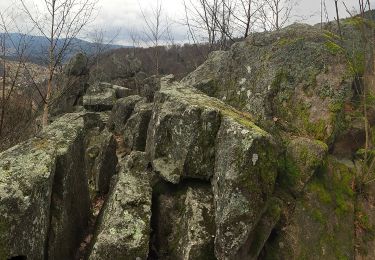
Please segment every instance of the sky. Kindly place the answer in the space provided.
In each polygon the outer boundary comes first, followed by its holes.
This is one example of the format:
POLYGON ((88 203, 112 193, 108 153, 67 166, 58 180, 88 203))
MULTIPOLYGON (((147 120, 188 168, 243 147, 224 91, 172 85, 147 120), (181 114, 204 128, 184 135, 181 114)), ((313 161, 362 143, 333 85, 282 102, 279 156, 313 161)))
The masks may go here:
MULTIPOLYGON (((144 34, 145 26, 142 14, 140 10, 142 9, 145 15, 149 16, 153 6, 156 4, 156 0, 98 0, 97 8, 95 16, 92 22, 81 33, 80 37, 90 41, 93 37, 93 32, 97 30, 103 30, 108 41, 116 35, 114 42, 118 44, 127 45, 132 45, 130 34, 137 35, 141 38, 145 38, 144 34)), ((160 0, 162 3, 164 16, 168 17, 168 22, 170 25, 170 33, 177 43, 188 41, 187 27, 183 26, 184 15, 183 0, 160 0)), ((293 15, 293 19, 312 24, 320 22, 320 0, 296 0, 297 4, 294 6, 293 15)), ((347 16, 342 2, 350 9, 358 4, 358 0, 341 0, 341 16, 347 16)), ((10 6, 19 4, 19 0, 0 0, 0 11, 10 6)), ((326 0, 326 4, 330 19, 334 19, 334 0, 326 0)), ((33 2, 44 2, 44 0, 25 0, 33 2)), ((375 0, 371 0, 372 6, 375 6, 375 0)), ((19 18, 21 24, 24 20, 19 18)), ((194 2, 199 0, 190 0, 194 2)))

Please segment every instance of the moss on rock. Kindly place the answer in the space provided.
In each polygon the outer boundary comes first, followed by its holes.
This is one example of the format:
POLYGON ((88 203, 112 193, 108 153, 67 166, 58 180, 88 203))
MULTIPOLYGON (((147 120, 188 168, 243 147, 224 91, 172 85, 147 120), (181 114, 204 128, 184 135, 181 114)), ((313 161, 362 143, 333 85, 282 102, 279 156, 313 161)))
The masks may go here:
POLYGON ((288 222, 275 232, 275 237, 266 246, 264 251, 265 259, 353 259, 354 255, 354 207, 355 199, 352 184, 355 175, 354 165, 348 161, 341 161, 333 157, 329 156, 327 162, 306 186, 303 196, 297 199, 294 211, 288 218, 288 222))

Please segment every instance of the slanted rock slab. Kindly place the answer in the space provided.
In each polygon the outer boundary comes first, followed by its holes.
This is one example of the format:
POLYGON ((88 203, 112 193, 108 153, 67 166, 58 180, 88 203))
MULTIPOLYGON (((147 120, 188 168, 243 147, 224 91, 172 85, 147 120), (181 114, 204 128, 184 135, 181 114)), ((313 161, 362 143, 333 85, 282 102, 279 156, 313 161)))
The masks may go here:
POLYGON ((148 126, 151 119, 153 104, 149 103, 140 102, 135 105, 134 111, 131 117, 127 121, 124 127, 123 135, 124 139, 125 146, 131 151, 145 151, 146 142, 147 136, 148 126))
POLYGON ((222 121, 218 134, 216 143, 215 172, 213 179, 213 186, 215 206, 216 235, 215 240, 215 254, 218 259, 230 259, 234 257, 238 251, 246 242, 250 234, 255 227, 258 221, 266 207, 268 200, 274 191, 274 187, 277 175, 277 149, 270 135, 246 121, 238 122, 231 117, 225 116, 222 121))
POLYGON ((77 248, 88 220, 89 208, 87 181, 84 171, 83 156, 83 140, 84 130, 82 114, 66 114, 48 127, 36 137, 20 144, 0 154, 0 259, 8 259, 15 256, 24 256, 30 259, 72 259, 77 248))
POLYGON ((103 260, 107 259, 109 260, 116 259, 120 260, 137 259, 147 259, 149 248, 149 244, 151 211, 152 191, 151 184, 152 174, 147 169, 148 163, 143 152, 134 152, 120 162, 121 168, 113 188, 110 192, 109 197, 104 209, 102 218, 99 224, 94 244, 92 251, 89 257, 90 260, 98 259, 103 260))
POLYGON ((152 117, 149 126, 146 148, 146 152, 151 159, 155 170, 166 180, 175 184, 179 183, 182 178, 186 178, 209 179, 213 174, 214 167, 215 145, 216 134, 220 125, 220 116, 219 109, 209 106, 210 98, 196 91, 194 91, 176 83, 170 84, 163 82, 160 91, 156 93, 152 117))
POLYGON ((143 99, 143 98, 137 95, 133 95, 131 96, 127 96, 129 97, 118 99, 113 108, 107 124, 108 129, 115 132, 116 133, 121 134, 128 119, 129 119, 133 112, 135 105, 143 99))

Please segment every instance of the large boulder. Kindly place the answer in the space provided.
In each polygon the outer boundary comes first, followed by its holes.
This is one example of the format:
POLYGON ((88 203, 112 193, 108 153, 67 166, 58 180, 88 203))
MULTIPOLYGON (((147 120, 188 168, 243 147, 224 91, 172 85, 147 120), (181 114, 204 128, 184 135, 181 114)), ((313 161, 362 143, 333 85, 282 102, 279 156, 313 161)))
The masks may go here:
MULTIPOLYGON (((208 179, 213 175, 215 150, 215 138, 220 125, 220 114, 217 108, 210 107, 204 105, 205 96, 199 93, 188 89, 175 83, 175 85, 163 84, 161 90, 156 94, 153 112, 149 128, 147 140, 146 151, 152 160, 154 168, 165 180, 175 184, 179 183, 182 177, 208 179), (203 101, 200 105, 194 103, 195 98, 198 101, 203 101)), ((207 102, 211 101, 208 97, 207 102)))
POLYGON ((101 260, 108 259, 148 259, 150 230, 152 193, 151 182, 153 177, 152 173, 148 169, 148 163, 143 152, 134 152, 120 162, 121 169, 116 177, 114 186, 110 193, 102 214, 102 218, 96 232, 97 232, 93 247, 89 257, 90 260, 99 259, 101 260))
POLYGON ((67 114, 52 124, 36 137, 18 145, 0 154, 0 259, 8 259, 15 257, 24 257, 28 259, 73 259, 88 221, 89 211, 89 202, 87 180, 84 170, 83 145, 84 131, 83 114, 67 114))
POLYGON ((264 212, 260 218, 256 226, 249 235, 247 240, 238 251, 233 259, 262 259, 260 256, 261 252, 265 245, 269 240, 273 231, 281 219, 283 203, 280 199, 274 197, 268 200, 266 208, 264 212))
POLYGON ((87 89, 86 93, 83 97, 83 105, 86 109, 90 111, 94 111, 98 112, 111 110, 117 100, 116 91, 112 86, 105 83, 98 83, 98 82, 93 84, 87 89))
POLYGON ((104 58, 98 56, 98 63, 91 66, 90 73, 90 82, 101 81, 113 82, 113 80, 133 77, 135 74, 141 70, 142 65, 139 59, 131 55, 119 54, 115 52, 104 58))
POLYGON ((355 240, 355 195, 353 189, 353 184, 356 169, 351 161, 347 160, 339 160, 333 157, 329 156, 327 160, 327 165, 317 174, 312 179, 306 186, 303 196, 299 197, 296 201, 284 224, 275 229, 273 238, 268 241, 263 253, 264 259, 354 259, 355 240))
POLYGON ((73 57, 64 68, 64 73, 68 76, 78 76, 87 75, 88 73, 88 66, 87 68, 88 63, 88 59, 86 55, 82 53, 79 53, 73 57))
POLYGON ((289 189, 295 194, 302 192, 305 186, 309 181, 314 174, 319 168, 323 166, 328 152, 328 148, 326 144, 320 141, 316 140, 312 140, 307 138, 301 137, 293 137, 286 145, 286 150, 284 174, 280 176, 280 181, 283 186, 287 189, 289 189))
POLYGON ((327 39, 319 29, 308 25, 295 24, 284 29, 272 32, 262 33, 255 33, 242 42, 235 43, 229 51, 221 51, 212 53, 206 62, 195 71, 186 77, 183 82, 198 89, 211 96, 218 98, 242 111, 247 111, 253 115, 255 122, 269 130, 275 127, 279 130, 283 130, 315 139, 331 142, 342 121, 341 116, 344 105, 352 98, 352 86, 353 78, 348 71, 346 57, 341 53, 333 53, 327 44, 327 39))
POLYGON ((56 116, 60 115, 64 113, 69 113, 74 112, 74 107, 82 105, 82 98, 88 86, 88 81, 89 75, 87 65, 87 58, 84 54, 80 53, 73 57, 65 67, 63 73, 56 75, 54 82, 57 91, 53 95, 53 101, 50 105, 50 116, 56 116))
POLYGON ((221 123, 216 142, 215 171, 213 179, 213 186, 215 206, 216 238, 215 236, 215 254, 218 259, 230 259, 236 256, 241 247, 246 243, 250 234, 254 229, 263 212, 266 208, 267 202, 273 193, 277 174, 277 162, 278 154, 277 149, 270 135, 253 125, 248 121, 237 122, 232 117, 224 117, 221 123))
POLYGON ((270 135, 255 125, 248 114, 240 112, 220 101, 179 83, 169 83, 163 80, 160 91, 156 94, 152 118, 149 127, 146 152, 155 170, 164 180, 175 184, 180 183, 182 179, 212 179, 214 195, 216 235, 215 242, 215 251, 217 259, 224 259, 235 257, 239 250, 245 245, 263 212, 267 207, 268 200, 273 193, 277 175, 277 158, 279 154, 275 143, 270 135))

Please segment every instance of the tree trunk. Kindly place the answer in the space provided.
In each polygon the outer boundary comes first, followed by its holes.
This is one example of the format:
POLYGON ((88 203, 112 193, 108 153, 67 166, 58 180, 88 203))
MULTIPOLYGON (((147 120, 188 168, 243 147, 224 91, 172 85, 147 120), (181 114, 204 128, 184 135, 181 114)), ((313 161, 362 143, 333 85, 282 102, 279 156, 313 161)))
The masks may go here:
POLYGON ((55 37, 55 14, 56 10, 55 8, 56 0, 52 0, 51 15, 51 26, 50 37, 49 58, 49 75, 48 84, 45 102, 44 107, 42 121, 42 125, 44 129, 48 125, 49 115, 49 110, 50 102, 52 91, 52 83, 54 75, 55 63, 54 65, 55 59, 54 59, 55 37))
POLYGON ((4 123, 5 111, 5 100, 6 82, 6 71, 5 52, 5 35, 1 43, 2 47, 3 59, 3 69, 2 92, 2 101, 1 108, 0 127, 0 137, 2 136, 3 132, 4 123))
POLYGON ((44 107, 43 112, 42 122, 42 126, 45 127, 48 125, 49 115, 49 108, 51 95, 52 89, 52 81, 53 75, 51 78, 51 75, 48 81, 47 93, 46 95, 44 107))
POLYGON ((0 126, 0 137, 2 136, 3 132, 4 123, 5 111, 5 97, 6 79, 6 67, 5 60, 4 58, 3 64, 4 68, 3 69, 3 73, 2 90, 2 100, 1 109, 0 126))

